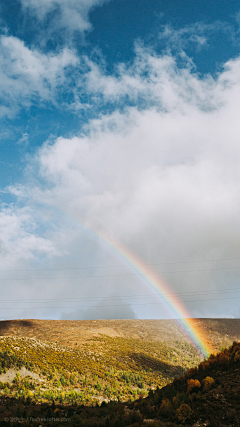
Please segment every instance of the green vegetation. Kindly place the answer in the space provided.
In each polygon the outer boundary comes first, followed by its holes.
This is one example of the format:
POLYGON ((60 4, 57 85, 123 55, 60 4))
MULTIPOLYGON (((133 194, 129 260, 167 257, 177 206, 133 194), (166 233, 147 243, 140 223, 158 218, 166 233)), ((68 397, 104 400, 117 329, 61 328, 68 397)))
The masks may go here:
POLYGON ((180 376, 200 359, 195 353, 194 348, 187 343, 179 343, 178 348, 174 350, 168 346, 158 342, 137 340, 124 338, 112 338, 103 335, 84 345, 82 350, 60 346, 54 343, 43 342, 28 338, 4 337, 0 338, 0 362, 2 366, 2 372, 11 366, 19 369, 23 366, 37 374, 40 378, 36 379, 31 378, 23 379, 18 376, 12 384, 0 385, 1 389, 8 389, 8 394, 14 396, 29 396, 37 402, 44 402, 49 401, 63 403, 92 404, 100 403, 104 400, 131 401, 147 395, 149 390, 164 386, 175 378, 180 376))
POLYGON ((0 351, 0 374, 5 373, 9 368, 13 366, 19 369, 24 366, 28 369, 31 369, 33 366, 32 362, 25 359, 16 355, 17 354, 8 351, 7 347, 0 351))
POLYGON ((181 404, 179 408, 178 408, 176 412, 177 412, 177 416, 180 421, 184 423, 187 419, 191 418, 193 412, 190 406, 186 404, 181 404))
MULTIPOLYGON (((240 369, 240 343, 234 342, 233 345, 219 353, 211 355, 196 367, 189 370, 186 375, 176 379, 165 387, 159 388, 155 391, 150 392, 146 399, 139 400, 134 403, 134 408, 140 412, 144 418, 157 418, 162 421, 171 422, 177 422, 177 420, 185 425, 189 423, 194 424, 199 418, 204 417, 208 421, 205 425, 217 426, 221 425, 222 419, 227 419, 239 423, 237 416, 238 413, 233 405, 239 408, 238 397, 237 397, 240 390, 240 375, 237 373, 240 369), (221 393, 221 398, 218 397, 221 393), (234 387, 233 391, 230 389, 234 387)), ((133 408, 132 403, 128 407, 133 408)))
MULTIPOLYGON (((25 419, 23 425, 39 427, 41 417, 51 419, 54 426, 115 427, 134 426, 141 427, 147 420, 151 420, 151 426, 158 427, 184 425, 192 425, 203 416, 210 421, 210 426, 217 426, 224 417, 238 422, 237 413, 233 406, 234 398, 238 396, 238 389, 236 389, 236 376, 240 381, 240 375, 236 374, 240 366, 240 343, 234 342, 231 347, 194 365, 198 357, 190 345, 178 342, 174 349, 162 343, 121 338, 111 338, 102 336, 87 343, 82 350, 59 346, 55 344, 30 339, 7 337, 0 339, 0 368, 6 376, 10 367, 16 370, 14 380, 0 383, 0 426, 18 425, 19 421, 14 424, 14 420, 25 419), (221 402, 221 406, 210 406, 216 394, 216 402, 221 402), (218 398, 219 393, 229 396, 228 401, 218 398), (22 377, 22 368, 29 369, 28 376, 22 377), (190 368, 183 372, 179 361, 190 368), (193 360, 190 364, 191 355, 193 360)), ((41 424, 47 426, 47 421, 41 424)))

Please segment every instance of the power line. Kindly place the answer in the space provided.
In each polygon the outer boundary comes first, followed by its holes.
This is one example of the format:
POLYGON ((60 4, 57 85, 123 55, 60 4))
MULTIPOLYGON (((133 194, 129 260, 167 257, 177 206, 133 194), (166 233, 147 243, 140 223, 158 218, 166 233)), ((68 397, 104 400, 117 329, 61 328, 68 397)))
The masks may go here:
MULTIPOLYGON (((24 302, 26 303, 59 302, 63 301, 68 302, 74 302, 78 300, 82 301, 83 300, 91 300, 89 301, 98 300, 112 300, 120 298, 136 299, 145 298, 155 298, 157 297, 156 293, 155 295, 143 294, 145 295, 120 295, 104 297, 89 297, 71 298, 49 299, 41 299, 43 298, 38 299, 34 299, 8 300, 1 300, 0 303, 8 303, 15 302, 13 303, 24 302)), ((227 293, 240 292, 240 289, 234 288, 226 289, 207 291, 197 291, 175 292, 164 294, 166 296, 179 296, 177 295, 192 296, 206 294, 214 294, 227 293)))
MULTIPOLYGON (((115 305, 107 305, 87 306, 81 306, 69 307, 71 306, 65 307, 34 307, 34 309, 44 309, 48 308, 53 309, 67 309, 71 308, 72 309, 85 308, 89 308, 110 307, 123 307, 127 306, 152 305, 167 305, 165 304, 171 305, 171 303, 166 302, 162 303, 158 302, 160 303, 135 303, 131 304, 115 305)), ((240 299, 240 295, 239 297, 233 297, 214 299, 192 300, 180 301, 183 302, 190 303, 194 302, 213 301, 227 300, 234 299, 240 299)), ((5 308, 5 307, 0 309, 0 310, 7 309, 7 310, 14 309, 22 310, 29 309, 33 309, 32 307, 9 307, 5 308)))
MULTIPOLYGON (((140 272, 138 273, 114 274, 106 275, 100 275, 94 276, 90 275, 80 276, 65 276, 59 277, 35 278, 0 278, 0 281, 15 281, 36 280, 50 280, 71 279, 93 278, 117 277, 132 276, 144 276, 144 274, 140 272)), ((229 270, 240 269, 240 266, 236 267, 224 267, 209 269, 200 269, 169 271, 164 271, 156 272, 158 273, 153 272, 153 274, 165 274, 186 273, 196 272, 211 271, 216 271, 229 270)))
MULTIPOLYGON (((7 272, 12 271, 10 272, 17 271, 15 272, 36 271, 60 271, 69 270, 90 269, 111 268, 120 268, 125 267, 127 266, 113 265, 111 266, 98 266, 76 267, 56 268, 52 268, 30 269, 22 269, 0 270, 0 272, 7 272)), ((142 267, 152 265, 165 265, 186 264, 197 263, 210 262, 227 261, 240 260, 240 258, 231 258, 227 259, 210 259, 206 260, 184 261, 167 262, 155 263, 133 264, 129 262, 129 266, 142 267)))

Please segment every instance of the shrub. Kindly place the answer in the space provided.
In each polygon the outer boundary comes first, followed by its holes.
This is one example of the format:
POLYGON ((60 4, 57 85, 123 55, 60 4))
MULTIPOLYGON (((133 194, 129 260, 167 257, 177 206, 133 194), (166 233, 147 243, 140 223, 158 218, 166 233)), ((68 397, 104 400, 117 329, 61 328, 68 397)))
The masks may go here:
POLYGON ((234 362, 236 362, 240 360, 240 352, 238 352, 240 351, 236 352, 234 358, 234 362))
POLYGON ((203 381, 204 386, 207 387, 211 386, 214 382, 214 379, 211 377, 207 376, 203 381))
POLYGON ((170 415, 172 408, 172 407, 171 403, 169 399, 165 399, 161 401, 163 402, 162 403, 160 407, 159 413, 163 416, 168 417, 170 415))
POLYGON ((180 403, 180 400, 178 396, 174 396, 176 397, 173 397, 173 405, 174 407, 178 407, 180 403))
POLYGON ((197 387, 200 388, 201 386, 201 382, 200 384, 199 380, 195 379, 191 379, 187 380, 188 387, 187 389, 187 393, 190 393, 191 390, 197 387))
POLYGON ((190 370, 189 368, 188 375, 189 376, 191 376, 197 374, 198 369, 196 368, 191 368, 190 370))
POLYGON ((187 420, 185 419, 189 419, 193 413, 193 412, 190 406, 186 404, 181 404, 181 406, 176 410, 179 421, 183 422, 183 423, 187 420))
POLYGON ((63 375, 60 379, 61 384, 64 385, 65 383, 65 378, 63 375))
POLYGON ((203 370, 208 370, 211 366, 211 365, 210 361, 205 361, 203 364, 203 368, 202 366, 203 370))
POLYGON ((19 373, 18 372, 13 380, 13 382, 18 384, 19 383, 20 377, 19 373))
POLYGON ((225 353, 225 349, 224 352, 220 353, 219 355, 219 359, 218 359, 220 364, 224 363, 223 364, 227 363, 225 364, 229 363, 229 356, 225 353))

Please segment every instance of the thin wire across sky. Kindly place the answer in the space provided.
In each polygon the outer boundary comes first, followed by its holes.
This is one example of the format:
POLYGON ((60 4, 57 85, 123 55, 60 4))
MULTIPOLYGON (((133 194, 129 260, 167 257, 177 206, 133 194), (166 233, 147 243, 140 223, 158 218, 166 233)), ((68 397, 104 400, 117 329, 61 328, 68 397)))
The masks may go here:
MULTIPOLYGON (((94 306, 95 308, 106 307, 116 307, 150 305, 161 305, 161 302, 151 302, 152 299, 156 300, 156 295, 146 294, 132 294, 130 295, 120 295, 93 297, 53 298, 48 298, 8 299, 1 300, 0 305, 8 305, 0 308, 5 310, 16 309, 20 310, 33 309, 70 309, 88 308, 92 306, 88 303, 97 303, 103 300, 111 304, 106 304, 94 306), (119 304, 113 304, 110 302, 123 302, 122 299, 133 300, 129 303, 119 304), (48 303, 55 304, 62 303, 70 305, 64 307, 57 305, 50 307, 48 303), (17 304, 31 304, 31 307, 21 307, 17 304), (71 304, 80 302, 85 302, 85 305, 78 305, 74 306, 71 304), (144 298, 144 303, 135 301, 144 298), (13 307, 9 307, 10 303, 19 306, 13 307), (46 304, 42 307, 37 304, 46 304)), ((208 291, 207 290, 195 291, 173 292, 166 294, 174 297, 181 296, 181 301, 187 303, 218 301, 236 299, 240 298, 236 294, 240 292, 240 288, 225 288, 221 289, 208 291), (216 296, 223 294, 234 294, 234 296, 225 296, 222 298, 209 298, 209 296, 216 296), (184 298, 198 297, 208 296, 206 299, 183 299, 184 298)), ((116 277, 141 276, 141 273, 127 273, 125 274, 110 274, 92 275, 49 277, 1 278, 0 276, 0 281, 22 281, 51 280, 74 279, 80 280, 85 278, 96 279, 111 277, 116 277)), ((112 265, 110 266, 94 266, 76 267, 54 268, 7 270, 0 270, 0 273, 9 272, 29 272, 36 273, 49 271, 60 271, 97 269, 126 268, 119 265, 112 265)), ((182 261, 155 263, 144 264, 151 266, 189 264, 199 263, 233 261, 240 260, 240 258, 228 258, 224 259, 218 259, 191 261, 182 261)), ((165 271, 160 271, 156 274, 164 274, 187 273, 227 270, 235 270, 240 269, 240 266, 234 266, 230 267, 224 267, 183 270, 165 271)))

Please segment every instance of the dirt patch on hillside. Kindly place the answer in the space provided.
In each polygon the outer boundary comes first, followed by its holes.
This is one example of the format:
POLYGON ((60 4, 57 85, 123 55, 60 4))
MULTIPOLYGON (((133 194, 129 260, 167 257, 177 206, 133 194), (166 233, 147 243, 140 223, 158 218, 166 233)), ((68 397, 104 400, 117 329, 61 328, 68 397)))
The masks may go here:
MULTIPOLYGON (((144 341, 155 340, 168 343, 178 340, 183 341, 187 340, 186 336, 176 320, 140 320, 136 319, 128 320, 102 320, 82 321, 60 320, 18 320, 0 321, 0 336, 13 336, 34 338, 40 340, 55 342, 62 345, 74 347, 80 347, 101 334, 111 337, 119 337, 140 339, 144 341)), ((228 346, 234 341, 240 341, 240 319, 192 319, 196 327, 201 330, 203 335, 212 346, 217 349, 228 346)))
POLYGON ((23 367, 19 370, 18 370, 11 368, 5 373, 0 375, 0 382, 5 383, 5 382, 12 383, 18 372, 21 378, 27 377, 28 376, 34 379, 40 379, 39 375, 28 370, 24 367, 23 367))

